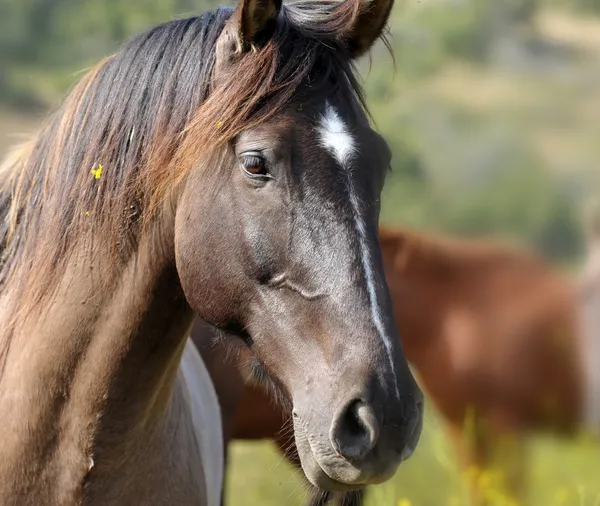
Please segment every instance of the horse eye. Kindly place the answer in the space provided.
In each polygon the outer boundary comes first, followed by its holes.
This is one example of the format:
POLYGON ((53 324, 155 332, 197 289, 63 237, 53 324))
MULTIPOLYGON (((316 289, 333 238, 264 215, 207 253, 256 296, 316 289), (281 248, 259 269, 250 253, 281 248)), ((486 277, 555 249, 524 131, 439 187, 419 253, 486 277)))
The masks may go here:
POLYGON ((244 155, 241 161, 245 172, 251 177, 264 176, 270 176, 266 167, 266 161, 261 155, 252 154, 252 155, 244 155))

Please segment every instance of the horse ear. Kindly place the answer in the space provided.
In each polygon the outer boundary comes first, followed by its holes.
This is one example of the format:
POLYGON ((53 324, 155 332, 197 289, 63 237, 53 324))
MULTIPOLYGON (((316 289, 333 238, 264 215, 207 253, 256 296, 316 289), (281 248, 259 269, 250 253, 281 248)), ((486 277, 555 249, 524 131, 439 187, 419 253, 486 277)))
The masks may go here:
POLYGON ((242 50, 246 51, 254 47, 259 47, 267 43, 274 33, 276 28, 277 19, 281 10, 282 0, 242 0, 237 9, 238 29, 238 34, 240 39, 242 50))
POLYGON ((383 33, 388 21, 390 13, 395 0, 362 0, 360 11, 353 25, 344 37, 347 48, 353 58, 357 58, 369 51, 372 46, 383 33))

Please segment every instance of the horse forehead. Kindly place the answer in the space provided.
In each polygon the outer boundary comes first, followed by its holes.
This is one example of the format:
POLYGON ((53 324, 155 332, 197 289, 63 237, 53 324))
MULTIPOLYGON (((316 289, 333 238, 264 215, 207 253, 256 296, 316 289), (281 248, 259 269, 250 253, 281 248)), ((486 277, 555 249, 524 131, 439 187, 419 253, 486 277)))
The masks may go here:
POLYGON ((322 146, 333 155, 337 162, 344 168, 348 166, 356 153, 356 148, 357 142, 355 136, 350 130, 346 121, 342 116, 337 108, 329 103, 326 103, 323 115, 320 119, 317 129, 319 136, 319 141, 322 146))

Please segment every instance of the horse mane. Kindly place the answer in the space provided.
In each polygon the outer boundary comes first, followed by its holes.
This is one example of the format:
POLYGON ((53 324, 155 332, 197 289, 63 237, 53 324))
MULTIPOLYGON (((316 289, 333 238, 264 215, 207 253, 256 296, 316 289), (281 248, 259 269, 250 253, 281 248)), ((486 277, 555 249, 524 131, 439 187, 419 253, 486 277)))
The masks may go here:
POLYGON ((30 306, 39 301, 63 272, 75 244, 99 241, 110 246, 110 269, 116 271, 133 254, 142 234, 148 233, 157 215, 167 209, 174 191, 201 159, 221 149, 239 133, 275 115, 305 91, 304 99, 345 88, 366 113, 361 87, 341 39, 359 15, 363 0, 329 1, 305 0, 283 6, 276 32, 267 44, 238 58, 234 73, 217 83, 212 80, 216 58, 216 42, 234 9, 226 8, 187 19, 171 21, 151 29, 127 42, 122 49, 89 71, 73 89, 57 112, 50 117, 34 139, 7 159, 0 169, 0 290, 18 275, 18 286, 30 306))
POLYGON ((380 235, 382 249, 392 252, 395 257, 394 265, 400 269, 407 270, 424 268, 434 273, 444 272, 449 273, 458 272, 465 268, 470 270, 489 267, 498 268, 515 267, 521 269, 528 269, 539 270, 545 268, 545 264, 537 254, 523 249, 509 242, 488 238, 457 238, 441 234, 426 233, 405 229, 381 228, 380 235))

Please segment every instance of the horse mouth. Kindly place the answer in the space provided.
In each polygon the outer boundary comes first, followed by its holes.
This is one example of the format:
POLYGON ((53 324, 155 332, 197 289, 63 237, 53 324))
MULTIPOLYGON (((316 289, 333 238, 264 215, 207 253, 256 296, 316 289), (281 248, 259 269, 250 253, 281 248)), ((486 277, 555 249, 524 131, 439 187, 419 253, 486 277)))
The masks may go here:
POLYGON ((315 481, 309 475, 305 473, 310 482, 319 489, 334 492, 350 492, 359 490, 365 488, 368 484, 350 484, 338 481, 327 474, 326 470, 319 466, 322 473, 315 481))
POLYGON ((360 469, 336 454, 333 448, 324 449, 324 444, 315 442, 302 423, 294 423, 294 429, 295 442, 302 468, 307 479, 316 487, 322 490, 334 492, 349 492, 359 490, 369 485, 380 484, 391 478, 395 473, 396 467, 392 465, 393 469, 384 475, 372 476, 368 470, 360 469))

